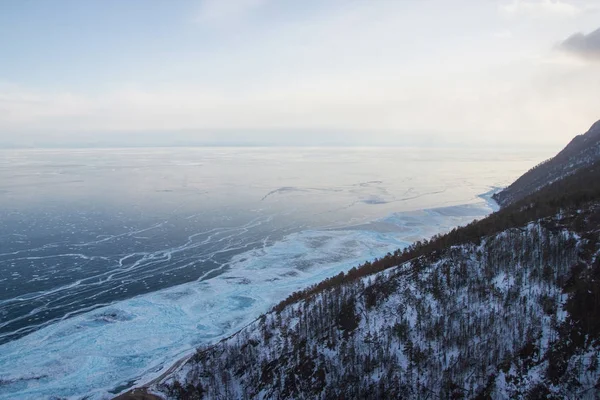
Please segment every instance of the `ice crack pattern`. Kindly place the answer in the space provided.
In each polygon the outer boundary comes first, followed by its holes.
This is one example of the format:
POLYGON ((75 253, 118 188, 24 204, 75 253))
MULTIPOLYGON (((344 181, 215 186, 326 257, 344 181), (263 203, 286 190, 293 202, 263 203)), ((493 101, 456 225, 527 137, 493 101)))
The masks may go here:
POLYGON ((53 396, 103 398, 134 383, 152 379, 199 344, 213 341, 231 333, 258 316, 289 293, 416 241, 490 213, 490 204, 476 195, 508 182, 535 159, 525 159, 507 168, 480 155, 456 162, 439 155, 440 161, 425 162, 410 152, 399 158, 398 150, 346 149, 277 150, 263 149, 127 149, 109 155, 98 150, 72 151, 67 162, 63 153, 48 151, 10 152, 0 170, 0 207, 0 398, 38 399, 53 396), (16 185, 28 175, 28 185, 16 185), (377 166, 367 161, 376 155, 377 166))

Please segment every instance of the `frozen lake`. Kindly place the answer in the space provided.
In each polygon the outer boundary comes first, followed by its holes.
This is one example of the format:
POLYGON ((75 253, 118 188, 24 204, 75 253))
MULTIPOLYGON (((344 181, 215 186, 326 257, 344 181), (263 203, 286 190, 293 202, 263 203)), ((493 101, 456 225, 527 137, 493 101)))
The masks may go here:
POLYGON ((39 399, 53 396, 107 398, 135 382, 141 383, 163 372, 174 360, 192 351, 195 346, 233 333, 294 291, 421 239, 489 214, 493 206, 484 194, 507 184, 552 153, 476 150, 395 148, 172 148, 156 149, 0 150, 0 399, 39 399))

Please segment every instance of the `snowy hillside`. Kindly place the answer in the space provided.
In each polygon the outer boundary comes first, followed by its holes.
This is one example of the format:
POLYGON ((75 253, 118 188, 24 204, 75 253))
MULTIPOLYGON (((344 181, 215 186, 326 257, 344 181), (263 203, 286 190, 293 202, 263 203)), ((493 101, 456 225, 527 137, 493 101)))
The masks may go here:
POLYGON ((506 206, 524 198, 543 187, 567 176, 573 173, 583 167, 589 166, 600 159, 600 121, 597 121, 590 129, 587 133, 577 136, 559 153, 554 157, 538 165, 529 171, 504 190, 494 195, 494 199, 502 206, 506 206))
POLYGON ((243 330, 212 347, 199 349, 195 356, 162 381, 155 383, 149 390, 168 398, 253 399, 373 398, 595 398, 600 392, 598 356, 600 351, 600 263, 599 254, 600 198, 600 165, 586 168, 483 220, 408 248, 295 294, 243 330))

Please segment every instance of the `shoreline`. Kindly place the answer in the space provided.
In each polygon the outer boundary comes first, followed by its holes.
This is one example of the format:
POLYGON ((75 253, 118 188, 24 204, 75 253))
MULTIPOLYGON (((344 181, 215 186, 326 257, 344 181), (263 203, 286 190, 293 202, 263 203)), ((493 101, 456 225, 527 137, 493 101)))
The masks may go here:
MULTIPOLYGON (((141 385, 132 387, 112 398, 112 400, 163 400, 164 398, 149 391, 153 385, 157 384, 166 379, 187 363, 191 357, 195 355, 196 349, 194 351, 174 361, 168 369, 160 375, 152 379, 141 385)), ((486 215, 496 212, 500 209, 499 205, 492 196, 505 188, 493 186, 490 190, 477 196, 484 201, 492 212, 486 215)), ((260 315, 252 321, 241 327, 231 335, 222 338, 211 344, 213 345, 227 339, 233 337, 260 318, 260 315)), ((430 209, 416 210, 414 211, 423 211, 443 209, 452 207, 442 207, 430 209)), ((266 312, 268 313, 272 312, 272 307, 266 312)), ((468 203, 463 206, 468 206, 473 204, 468 203)))
POLYGON ((38 398, 50 395, 77 396, 88 395, 90 399, 117 398, 122 395, 149 396, 148 388, 177 371, 195 352, 199 346, 212 344, 237 333, 290 294, 375 258, 419 240, 486 216, 495 210, 495 204, 489 200, 489 195, 500 188, 487 187, 492 189, 461 204, 397 212, 378 219, 387 229, 371 225, 370 229, 308 230, 293 234, 260 251, 245 253, 232 261, 232 268, 215 278, 202 282, 195 281, 131 299, 109 306, 110 311, 125 317, 106 324, 97 324, 95 316, 107 311, 103 308, 64 321, 39 331, 8 346, 2 362, 16 366, 12 373, 3 376, 8 382, 31 379, 41 370, 47 375, 38 383, 19 388, 7 386, 0 398, 38 398), (98 378, 82 381, 82 373, 98 378), (23 355, 23 347, 30 349, 23 355), (47 353, 54 355, 47 361, 47 353))

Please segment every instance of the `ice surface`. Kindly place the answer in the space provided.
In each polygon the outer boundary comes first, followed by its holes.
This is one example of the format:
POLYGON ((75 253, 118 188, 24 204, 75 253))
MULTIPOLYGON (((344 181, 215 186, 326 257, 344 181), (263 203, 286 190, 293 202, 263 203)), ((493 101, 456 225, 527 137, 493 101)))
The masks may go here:
POLYGON ((54 396, 103 398, 134 383, 142 383, 156 376, 199 344, 212 341, 233 332, 260 315, 291 292, 396 249, 489 213, 492 206, 476 196, 493 185, 504 186, 546 156, 502 154, 495 152, 408 148, 240 149, 187 148, 183 149, 47 150, 0 151, 0 344, 0 399, 36 399, 54 396))
POLYGON ((370 223, 352 227, 323 230, 307 230, 291 234, 279 241, 235 256, 220 275, 125 300, 51 325, 0 347, 0 399, 38 399, 53 396, 76 398, 88 395, 95 399, 110 398, 111 393, 123 390, 132 383, 142 383, 159 375, 177 359, 191 352, 199 344, 214 341, 232 333, 253 320, 292 292, 369 260, 405 246, 414 241, 484 216, 492 211, 492 202, 482 201, 474 204, 398 213, 370 223))

